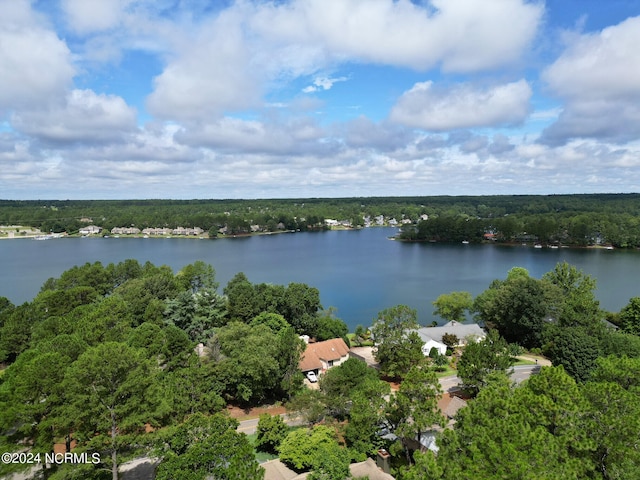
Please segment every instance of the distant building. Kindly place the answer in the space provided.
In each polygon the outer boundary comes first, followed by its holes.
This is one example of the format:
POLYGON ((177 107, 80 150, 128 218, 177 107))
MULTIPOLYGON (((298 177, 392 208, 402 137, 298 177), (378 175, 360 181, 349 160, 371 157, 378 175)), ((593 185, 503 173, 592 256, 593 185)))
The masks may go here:
POLYGON ((88 235, 97 234, 101 232, 102 228, 94 225, 88 225, 90 226, 83 227, 79 230, 79 234, 84 235, 88 235))

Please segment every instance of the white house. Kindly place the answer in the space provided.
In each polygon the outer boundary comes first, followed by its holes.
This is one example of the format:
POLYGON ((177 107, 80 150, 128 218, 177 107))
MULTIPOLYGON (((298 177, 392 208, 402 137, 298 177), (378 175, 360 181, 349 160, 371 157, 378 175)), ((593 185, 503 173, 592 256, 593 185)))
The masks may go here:
POLYGON ((98 234, 103 229, 100 227, 92 225, 90 225, 80 229, 79 232, 82 235, 98 234))
POLYGON ((442 340, 444 334, 450 334, 454 335, 458 338, 459 342, 457 346, 465 346, 469 341, 477 342, 482 340, 487 336, 484 331, 477 323, 466 324, 462 324, 456 321, 452 321, 442 326, 434 327, 422 327, 416 331, 424 343, 422 349, 424 355, 428 355, 433 346, 443 355, 446 351, 446 346, 442 340))

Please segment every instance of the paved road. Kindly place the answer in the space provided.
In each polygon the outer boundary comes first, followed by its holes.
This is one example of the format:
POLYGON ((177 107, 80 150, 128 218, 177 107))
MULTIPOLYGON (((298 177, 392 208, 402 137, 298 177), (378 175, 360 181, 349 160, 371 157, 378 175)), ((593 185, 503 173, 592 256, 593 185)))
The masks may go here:
MULTIPOLYGON (((533 374, 538 372, 540 369, 540 365, 521 365, 512 367, 511 379, 518 384, 527 379, 533 374)), ((449 376, 440 378, 441 385, 444 392, 453 392, 460 389, 459 385, 460 381, 457 376, 449 376)), ((247 420, 241 421, 237 431, 245 433, 249 435, 255 433, 259 419, 256 418, 247 420)), ((280 416, 282 416, 288 425, 301 425, 305 422, 298 418, 289 418, 285 413, 280 416)))
MULTIPOLYGON (((248 435, 250 435, 256 432, 258 422, 260 418, 251 419, 240 421, 240 425, 237 429, 238 432, 242 432, 248 435)), ((294 417, 293 419, 286 414, 281 414, 281 416, 285 421, 286 424, 290 426, 296 426, 305 425, 302 419, 294 417)))
MULTIPOLYGON (((513 381, 518 384, 527 379, 533 374, 539 372, 540 368, 540 365, 521 365, 512 367, 512 372, 510 376, 513 381)), ((444 392, 453 392, 459 390, 460 379, 456 376, 448 376, 440 378, 441 385, 444 392)))

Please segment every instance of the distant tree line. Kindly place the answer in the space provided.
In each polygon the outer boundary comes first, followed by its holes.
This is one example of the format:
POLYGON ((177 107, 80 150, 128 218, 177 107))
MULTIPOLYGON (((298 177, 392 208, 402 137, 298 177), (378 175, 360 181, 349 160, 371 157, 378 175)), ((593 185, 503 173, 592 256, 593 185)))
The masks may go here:
POLYGON ((365 218, 374 218, 382 215, 386 220, 395 219, 403 228, 401 238, 408 240, 460 242, 482 242, 488 233, 492 240, 504 242, 535 242, 583 246, 601 242, 618 247, 640 247, 640 194, 586 194, 582 195, 558 195, 387 197, 236 200, 107 200, 82 201, 78 200, 38 200, 22 201, 0 200, 0 224, 34 226, 46 232, 78 232, 87 219, 107 230, 117 227, 200 227, 214 238, 220 229, 226 229, 227 235, 242 235, 250 232, 253 225, 265 232, 318 230, 325 228, 325 219, 345 220, 355 227, 363 226, 365 218))

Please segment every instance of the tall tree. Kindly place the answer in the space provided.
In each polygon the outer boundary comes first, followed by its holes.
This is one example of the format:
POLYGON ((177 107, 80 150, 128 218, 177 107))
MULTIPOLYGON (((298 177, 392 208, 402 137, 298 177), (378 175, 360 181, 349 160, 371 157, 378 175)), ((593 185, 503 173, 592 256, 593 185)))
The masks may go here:
POLYGON ((620 324, 623 330, 623 331, 636 335, 640 335, 640 297, 634 297, 630 299, 628 304, 620 311, 619 318, 620 324))
POLYGON ((470 292, 463 291, 457 291, 446 294, 442 294, 432 303, 436 308, 434 314, 446 320, 461 322, 465 320, 465 312, 471 309, 473 305, 473 298, 470 292))
POLYGON ((390 377, 402 377, 409 371, 411 367, 417 364, 423 359, 422 348, 422 342, 416 331, 418 327, 416 310, 403 304, 380 311, 371 329, 375 344, 374 356, 379 363, 381 373, 390 377))
POLYGON ((262 480, 265 472, 257 463, 253 449, 245 435, 236 431, 239 422, 219 413, 211 416, 195 414, 183 424, 162 433, 162 446, 159 453, 164 457, 156 472, 156 480, 172 480, 177 478, 187 480, 200 480, 204 478, 213 478, 223 480, 262 480))
POLYGON ((402 439, 408 462, 412 460, 410 448, 410 442, 420 440, 422 434, 435 428, 441 428, 445 426, 445 419, 438 407, 438 401, 442 395, 442 388, 434 370, 428 368, 426 364, 412 367, 404 379, 398 391, 391 401, 387 411, 387 417, 394 427, 396 435, 402 439))
POLYGON ((350 394, 351 402, 351 407, 349 411, 349 420, 345 432, 345 438, 350 448, 359 453, 362 457, 374 455, 383 442, 379 434, 381 429, 389 427, 385 414, 389 397, 391 392, 389 383, 377 379, 369 378, 357 386, 350 394))
POLYGON ((123 343, 107 342, 87 349, 67 370, 64 381, 68 402, 61 410, 61 415, 66 418, 78 439, 95 448, 109 452, 110 456, 113 480, 118 480, 118 454, 126 443, 122 439, 129 434, 143 431, 145 423, 152 422, 161 404, 156 382, 156 367, 144 357, 142 352, 123 343))
POLYGON ((485 386, 491 374, 498 372, 505 373, 514 362, 511 356, 507 342, 494 330, 490 330, 485 339, 478 342, 472 342, 467 345, 458 363, 458 375, 466 389, 476 394, 485 386))
POLYGON ((546 324, 556 318, 561 299, 558 288, 549 282, 535 279, 529 276, 525 269, 512 269, 505 281, 494 281, 488 291, 483 292, 476 300, 475 306, 479 319, 491 326, 495 326, 503 337, 510 343, 517 343, 528 348, 538 347, 542 346, 543 332, 546 324))
POLYGON ((495 478, 544 479, 573 479, 592 478, 595 466, 590 459, 590 450, 593 446, 583 416, 587 406, 576 384, 561 368, 545 368, 520 387, 514 387, 505 375, 494 376, 469 405, 458 412, 453 430, 446 430, 438 441, 439 449, 437 461, 439 469, 431 469, 434 474, 441 468, 444 473, 441 477, 425 476, 425 478, 460 479, 495 478))
POLYGON ((211 343, 212 351, 219 351, 214 369, 217 376, 227 387, 227 394, 239 402, 250 403, 260 401, 275 396, 281 386, 282 374, 280 365, 278 337, 265 325, 259 325, 255 327, 239 322, 233 322, 219 329, 211 343))
POLYGON ((599 339, 594 337, 585 327, 565 327, 553 326, 549 329, 548 336, 549 340, 545 346, 545 353, 551 359, 554 366, 562 365, 567 373, 579 382, 583 382, 589 379, 591 372, 595 367, 595 363, 601 352, 601 347, 599 339))
POLYGON ((560 326, 566 327, 583 326, 593 330, 601 325, 600 321, 602 317, 598 302, 595 297, 596 281, 565 261, 557 264, 554 269, 544 275, 543 279, 558 287, 562 295, 562 301, 557 321, 560 326))
POLYGON ((640 391, 633 392, 625 389, 617 383, 605 382, 588 382, 583 389, 583 393, 591 407, 584 413, 587 419, 587 426, 590 438, 597 446, 593 452, 592 457, 597 469, 605 480, 618 479, 637 478, 640 471, 640 391))
POLYGON ((288 433, 289 429, 283 419, 280 415, 271 415, 266 413, 261 415, 260 416, 256 432, 257 436, 255 445, 257 450, 268 452, 273 454, 277 453, 280 445, 288 433))
POLYGON ((213 266, 202 261, 198 260, 192 264, 187 265, 180 270, 176 276, 176 281, 180 287, 193 293, 197 293, 199 291, 204 289, 212 291, 216 291, 219 285, 215 278, 216 274, 213 266))

